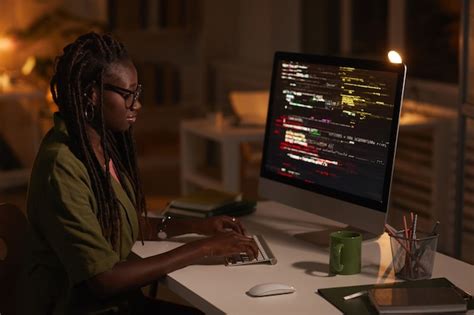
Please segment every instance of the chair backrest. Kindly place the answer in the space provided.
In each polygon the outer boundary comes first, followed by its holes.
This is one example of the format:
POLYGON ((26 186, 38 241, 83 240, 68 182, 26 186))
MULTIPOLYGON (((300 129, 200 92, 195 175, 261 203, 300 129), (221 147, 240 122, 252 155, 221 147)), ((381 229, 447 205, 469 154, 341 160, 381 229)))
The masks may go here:
POLYGON ((23 259, 24 249, 28 226, 25 214, 17 207, 10 204, 0 203, 0 315, 11 315, 15 314, 16 294, 16 288, 23 259))

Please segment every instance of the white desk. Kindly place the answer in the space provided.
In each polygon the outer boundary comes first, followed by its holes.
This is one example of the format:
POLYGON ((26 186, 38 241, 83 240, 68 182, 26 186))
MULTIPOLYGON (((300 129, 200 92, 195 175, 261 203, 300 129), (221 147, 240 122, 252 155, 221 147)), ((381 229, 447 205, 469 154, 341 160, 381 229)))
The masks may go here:
MULTIPOLYGON (((391 255, 388 236, 384 235, 378 241, 363 242, 362 255, 362 272, 356 275, 328 277, 328 251, 295 238, 294 234, 316 230, 324 225, 335 223, 326 219, 272 202, 260 202, 257 212, 243 219, 246 227, 252 233, 263 234, 278 260, 277 265, 256 265, 236 267, 226 267, 222 265, 193 265, 171 273, 163 279, 163 283, 176 293, 207 314, 340 314, 339 310, 314 292, 319 288, 391 282, 395 281, 393 270, 390 265, 391 255), (249 297, 244 293, 253 285, 266 282, 280 282, 294 285, 297 291, 293 294, 258 298, 249 297)), ((474 266, 437 253, 432 277, 445 277, 461 288, 470 293, 474 293, 474 266)), ((171 249, 174 245, 170 242, 147 242, 145 247, 138 243, 134 246, 134 252, 140 256, 145 257, 171 249)))
POLYGON ((223 189, 230 192, 240 192, 240 144, 246 142, 263 141, 264 133, 264 127, 246 127, 234 126, 225 120, 220 126, 215 124, 206 119, 191 120, 183 121, 180 126, 181 166, 181 182, 182 194, 189 193, 191 185, 221 190, 223 189), (214 142, 220 145, 220 160, 221 158, 220 180, 206 175, 198 170, 199 164, 204 164, 205 155, 205 140, 214 142))

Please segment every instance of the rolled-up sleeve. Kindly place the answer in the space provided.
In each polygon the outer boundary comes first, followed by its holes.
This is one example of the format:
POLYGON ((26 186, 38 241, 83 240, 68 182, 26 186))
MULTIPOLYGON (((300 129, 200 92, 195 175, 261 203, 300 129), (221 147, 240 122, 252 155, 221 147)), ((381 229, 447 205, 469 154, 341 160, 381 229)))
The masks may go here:
POLYGON ((84 166, 71 159, 57 159, 54 164, 48 180, 49 184, 47 198, 51 200, 51 206, 41 211, 42 215, 39 219, 42 233, 63 265, 68 275, 72 286, 112 268, 119 261, 119 257, 103 236, 97 217, 93 208, 95 203, 88 176, 84 166))

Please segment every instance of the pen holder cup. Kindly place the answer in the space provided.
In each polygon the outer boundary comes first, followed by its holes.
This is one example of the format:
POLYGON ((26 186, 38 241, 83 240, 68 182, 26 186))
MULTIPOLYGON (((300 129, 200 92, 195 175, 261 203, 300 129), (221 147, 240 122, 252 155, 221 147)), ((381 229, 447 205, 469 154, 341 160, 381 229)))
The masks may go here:
POLYGON ((438 234, 433 235, 420 232, 417 233, 416 238, 413 239, 405 237, 405 230, 401 230, 395 235, 390 235, 390 239, 392 255, 392 262, 396 278, 407 280, 427 279, 431 278, 434 263, 435 255, 437 248, 438 234))

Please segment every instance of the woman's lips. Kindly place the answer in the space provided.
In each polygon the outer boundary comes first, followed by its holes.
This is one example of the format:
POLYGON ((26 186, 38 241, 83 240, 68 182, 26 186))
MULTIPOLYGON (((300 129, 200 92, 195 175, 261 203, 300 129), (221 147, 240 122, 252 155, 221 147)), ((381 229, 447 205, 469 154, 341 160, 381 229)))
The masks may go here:
POLYGON ((127 118, 126 118, 128 122, 133 123, 136 121, 137 116, 135 115, 131 116, 127 116, 127 118))

